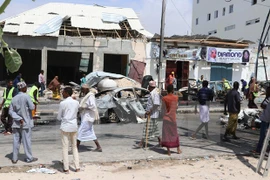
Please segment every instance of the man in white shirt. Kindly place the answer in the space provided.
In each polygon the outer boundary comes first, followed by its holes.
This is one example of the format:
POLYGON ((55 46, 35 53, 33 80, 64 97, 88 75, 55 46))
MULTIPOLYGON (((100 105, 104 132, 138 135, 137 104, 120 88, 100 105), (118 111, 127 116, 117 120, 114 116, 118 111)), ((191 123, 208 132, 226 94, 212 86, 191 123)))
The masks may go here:
POLYGON ((62 142, 63 164, 63 171, 68 174, 69 170, 68 150, 69 144, 69 139, 71 142, 73 155, 75 167, 76 172, 80 171, 79 164, 79 158, 77 146, 76 142, 77 140, 77 131, 78 127, 77 122, 77 115, 79 107, 79 102, 73 99, 72 100, 71 94, 72 96, 73 92, 72 88, 68 87, 67 87, 63 90, 62 94, 65 99, 60 104, 57 119, 61 121, 61 128, 60 126, 62 142))
POLYGON ((148 87, 149 92, 150 90, 150 94, 148 98, 146 110, 146 116, 149 116, 150 118, 150 122, 145 124, 143 131, 143 136, 139 144, 134 146, 136 147, 134 148, 139 148, 143 147, 144 141, 147 138, 150 139, 157 137, 158 138, 159 146, 161 141, 158 126, 158 121, 160 110, 159 111, 160 102, 161 102, 159 89, 156 86, 156 82, 154 81, 150 81, 148 87), (148 136, 146 137, 146 133, 148 136))
POLYGON ((38 77, 38 81, 40 84, 41 88, 40 92, 40 96, 43 97, 43 92, 45 89, 45 81, 44 72, 45 71, 41 70, 39 76, 38 77))

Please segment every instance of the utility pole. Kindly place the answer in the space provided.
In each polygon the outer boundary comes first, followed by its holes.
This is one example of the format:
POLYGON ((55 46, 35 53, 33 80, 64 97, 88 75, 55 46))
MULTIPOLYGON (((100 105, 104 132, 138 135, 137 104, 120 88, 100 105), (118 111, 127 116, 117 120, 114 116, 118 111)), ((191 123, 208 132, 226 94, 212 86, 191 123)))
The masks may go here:
POLYGON ((162 5, 161 20, 160 37, 160 46, 159 61, 157 65, 158 73, 158 86, 161 90, 162 88, 161 76, 160 72, 162 67, 163 54, 164 44, 164 35, 165 19, 165 15, 167 0, 163 0, 162 5))

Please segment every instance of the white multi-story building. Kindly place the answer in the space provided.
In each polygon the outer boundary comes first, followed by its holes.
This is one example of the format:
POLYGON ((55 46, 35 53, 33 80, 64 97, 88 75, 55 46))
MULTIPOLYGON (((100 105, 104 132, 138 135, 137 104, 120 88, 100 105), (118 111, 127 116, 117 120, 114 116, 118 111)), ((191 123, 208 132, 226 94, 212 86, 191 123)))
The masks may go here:
MULTIPOLYGON (((257 58, 257 49, 259 41, 268 12, 270 8, 270 0, 193 0, 192 25, 192 35, 199 34, 208 35, 225 39, 242 40, 249 40, 254 42, 255 44, 251 45, 250 48, 251 55, 250 60, 246 67, 246 70, 241 72, 237 77, 233 75, 234 79, 247 78, 254 75, 255 70, 255 62, 257 58)), ((259 80, 264 80, 266 79, 264 67, 263 63, 262 58, 259 58, 259 62, 257 78, 259 80)), ((266 48, 264 50, 264 55, 270 60, 270 49, 266 48)), ((269 78, 270 66, 270 62, 266 60, 266 71, 269 78)), ((234 71, 235 67, 245 67, 240 64, 235 64, 232 66, 233 74, 237 73, 234 71)), ((265 44, 270 44, 270 38, 267 36, 265 44)), ((211 67, 214 65, 216 64, 212 64, 211 67)), ((267 23, 267 27, 269 23, 267 23)))
POLYGON ((193 0, 193 6, 192 29, 192 34, 199 34, 212 35, 218 37, 230 39, 243 39, 250 40, 258 44, 261 34, 270 6, 270 0, 193 0))

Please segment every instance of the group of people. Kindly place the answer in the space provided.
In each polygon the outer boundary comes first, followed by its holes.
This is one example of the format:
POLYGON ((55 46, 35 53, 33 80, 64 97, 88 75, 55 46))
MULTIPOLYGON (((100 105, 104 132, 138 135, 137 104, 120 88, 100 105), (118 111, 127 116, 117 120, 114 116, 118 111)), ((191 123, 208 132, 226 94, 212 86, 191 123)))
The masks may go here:
MULTIPOLYGON (((71 144, 76 172, 80 171, 78 150, 82 142, 89 141, 93 141, 96 145, 95 152, 103 152, 95 134, 93 125, 95 120, 99 119, 97 106, 95 100, 95 95, 97 92, 94 88, 90 88, 87 84, 82 84, 82 91, 85 95, 80 103, 72 97, 73 91, 70 87, 63 88, 62 95, 64 99, 60 104, 57 119, 61 121, 60 131, 61 133, 63 164, 63 172, 68 173, 69 171, 68 150, 70 141, 71 144), (81 124, 79 128, 77 116, 78 112, 81 116, 81 124)), ((39 160, 32 156, 31 142, 34 112, 38 103, 39 88, 45 87, 45 81, 43 77, 39 75, 39 81, 43 82, 43 86, 39 83, 34 85, 27 94, 27 86, 24 81, 18 82, 16 87, 13 87, 13 81, 9 81, 3 95, 4 99, 0 107, 3 107, 1 119, 5 127, 5 133, 9 134, 13 134, 13 150, 12 163, 17 163, 20 144, 23 143, 26 156, 25 161, 29 163, 39 160)), ((176 113, 178 106, 178 96, 174 95, 175 86, 172 84, 167 85, 167 95, 162 97, 160 91, 157 86, 155 81, 149 81, 148 89, 150 92, 147 103, 146 112, 147 121, 144 126, 142 139, 138 144, 134 145, 137 148, 141 148, 146 145, 146 140, 154 138, 158 138, 158 146, 167 148, 168 155, 171 155, 171 148, 176 148, 179 155, 181 152, 180 147, 179 136, 177 129, 176 113), (158 125, 158 121, 161 116, 162 120, 162 136, 160 137, 158 125)), ((222 140, 229 141, 228 135, 232 135, 232 139, 239 139, 236 135, 236 131, 238 116, 240 111, 241 97, 238 91, 239 87, 239 83, 235 81, 232 89, 228 89, 224 103, 224 114, 229 113, 229 122, 222 140)), ((196 135, 204 126, 206 134, 206 138, 209 139, 208 129, 209 115, 209 103, 213 100, 214 94, 212 90, 208 88, 208 82, 202 78, 202 88, 200 88, 197 95, 200 106, 200 118, 201 124, 192 135, 191 139, 196 139, 196 135)), ((269 126, 270 112, 270 105, 267 104, 270 100, 270 86, 267 90, 266 97, 262 104, 263 112, 261 119, 263 121, 261 129, 261 135, 256 152, 261 150, 263 141, 265 137, 265 129, 269 126)), ((253 78, 249 86, 250 92, 256 92, 253 78)), ((57 92, 59 86, 57 82, 59 78, 55 77, 56 81, 52 82, 57 92)))
POLYGON ((155 81, 150 81, 148 87, 150 94, 148 98, 146 109, 146 113, 147 121, 145 124, 143 131, 143 135, 141 140, 139 144, 133 145, 137 148, 141 148, 146 145, 146 140, 154 138, 157 138, 159 143, 158 146, 166 147, 168 155, 172 155, 171 154, 170 148, 177 148, 177 153, 179 154, 181 153, 179 140, 179 136, 177 130, 176 114, 178 106, 178 96, 174 95, 174 87, 171 83, 167 87, 167 95, 161 98, 160 91, 157 87, 155 81), (160 116, 163 120, 162 133, 162 138, 160 135, 158 125, 158 120, 160 116))
MULTIPOLYGON (((19 83, 25 82, 24 81, 22 78, 22 74, 20 72, 19 74, 13 81, 8 79, 6 88, 4 90, 2 98, 3 97, 2 103, 0 105, 0 110, 2 110, 1 117, 1 121, 4 126, 5 130, 3 133, 5 135, 11 135, 13 132, 12 128, 13 120, 12 116, 9 113, 10 108, 12 100, 18 95, 20 91, 19 87, 19 83)), ((34 108, 31 113, 33 117, 36 117, 36 107, 39 102, 38 101, 40 84, 37 82, 35 82, 28 93, 29 96, 34 105, 34 108)))
MULTIPOLYGON (((72 97, 73 91, 71 87, 67 87, 61 92, 64 99, 60 104, 57 119, 61 121, 61 125, 60 127, 61 133, 63 161, 63 172, 68 173, 69 171, 68 154, 69 142, 71 142, 76 172, 80 171, 78 149, 81 143, 87 141, 94 141, 97 147, 94 151, 98 152, 102 152, 102 149, 98 141, 93 128, 94 121, 99 118, 95 100, 95 96, 96 90, 84 84, 81 89, 86 95, 80 103, 72 97), (81 119, 81 124, 78 130, 77 115, 80 111, 81 119)), ((38 93, 38 88, 34 85, 28 94, 27 92, 27 84, 23 81, 17 83, 18 94, 13 94, 12 81, 8 81, 8 86, 5 90, 4 94, 9 94, 8 98, 4 98, 4 109, 2 114, 9 116, 9 121, 4 122, 6 131, 13 134, 13 153, 11 161, 15 165, 18 160, 18 155, 21 142, 23 145, 26 157, 25 162, 29 163, 37 161, 39 159, 32 155, 31 141, 32 137, 32 129, 34 126, 33 115, 32 111, 35 110, 35 103, 38 103, 38 98, 34 95, 38 93), (13 97, 10 100, 9 97, 13 97)))

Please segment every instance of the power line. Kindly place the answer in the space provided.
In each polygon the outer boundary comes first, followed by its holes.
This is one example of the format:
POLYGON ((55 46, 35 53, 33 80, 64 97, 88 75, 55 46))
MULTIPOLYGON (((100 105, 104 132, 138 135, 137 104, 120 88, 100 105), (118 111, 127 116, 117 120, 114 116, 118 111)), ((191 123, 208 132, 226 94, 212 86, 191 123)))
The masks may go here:
POLYGON ((191 26, 190 26, 180 11, 175 4, 173 0, 171 0, 172 3, 176 9, 179 14, 187 25, 190 29, 191 33, 192 34, 193 34, 191 26))

